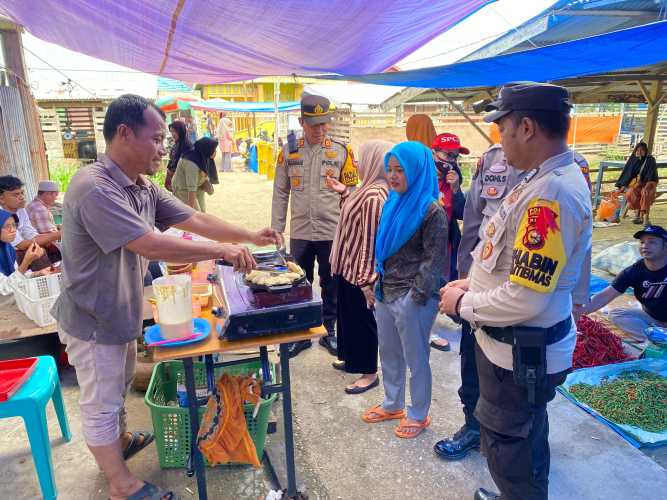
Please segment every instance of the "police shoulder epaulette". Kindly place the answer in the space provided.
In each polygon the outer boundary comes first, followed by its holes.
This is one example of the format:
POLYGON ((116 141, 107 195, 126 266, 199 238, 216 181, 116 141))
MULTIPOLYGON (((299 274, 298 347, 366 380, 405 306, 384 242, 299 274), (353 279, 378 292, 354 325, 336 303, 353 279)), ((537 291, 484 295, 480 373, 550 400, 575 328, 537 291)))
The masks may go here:
POLYGON ((345 143, 341 141, 333 139, 331 139, 332 145, 335 144, 339 146, 345 151, 345 155, 346 155, 345 159, 347 159, 347 155, 349 150, 348 148, 349 146, 345 143))

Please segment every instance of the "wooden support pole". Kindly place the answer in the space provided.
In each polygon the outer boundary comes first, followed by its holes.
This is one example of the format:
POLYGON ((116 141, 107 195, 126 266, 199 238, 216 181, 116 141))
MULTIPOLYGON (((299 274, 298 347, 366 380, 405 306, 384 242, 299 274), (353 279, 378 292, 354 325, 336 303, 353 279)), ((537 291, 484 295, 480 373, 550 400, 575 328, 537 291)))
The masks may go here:
POLYGON ((652 82, 649 89, 641 86, 644 85, 640 82, 640 87, 645 96, 648 103, 648 107, 644 130, 644 139, 647 144, 649 153, 652 153, 656 135, 660 104, 664 97, 662 86, 662 82, 652 82))
POLYGON ((463 107, 457 104, 452 100, 441 90, 436 91, 444 98, 474 127, 487 141, 491 145, 495 144, 485 131, 481 129, 481 127, 471 119, 465 111, 463 107))

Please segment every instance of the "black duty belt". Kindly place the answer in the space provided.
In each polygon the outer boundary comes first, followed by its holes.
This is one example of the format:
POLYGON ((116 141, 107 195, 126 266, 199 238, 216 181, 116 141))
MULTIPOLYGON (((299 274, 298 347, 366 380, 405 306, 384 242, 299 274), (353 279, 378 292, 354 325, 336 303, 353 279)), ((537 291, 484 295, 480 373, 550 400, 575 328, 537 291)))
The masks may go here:
POLYGON ((517 326, 495 327, 485 326, 481 328, 491 337, 501 342, 514 345, 514 331, 517 329, 527 329, 544 331, 546 345, 554 344, 567 336, 571 329, 571 316, 548 328, 531 327, 515 325, 517 326))

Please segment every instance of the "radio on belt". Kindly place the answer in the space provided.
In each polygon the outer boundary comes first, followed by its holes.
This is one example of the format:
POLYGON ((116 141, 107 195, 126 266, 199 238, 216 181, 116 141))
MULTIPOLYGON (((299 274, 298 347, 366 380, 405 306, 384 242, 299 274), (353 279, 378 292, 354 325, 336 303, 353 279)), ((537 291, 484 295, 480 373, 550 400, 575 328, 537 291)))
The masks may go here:
POLYGON ((218 262, 216 266, 217 270, 216 288, 223 303, 218 315, 223 317, 222 326, 217 328, 220 336, 232 340, 257 337, 306 329, 322 325, 322 300, 307 280, 298 283, 290 287, 281 287, 274 291, 269 290, 263 291, 251 289, 245 281, 242 273, 235 272, 231 266, 218 262))

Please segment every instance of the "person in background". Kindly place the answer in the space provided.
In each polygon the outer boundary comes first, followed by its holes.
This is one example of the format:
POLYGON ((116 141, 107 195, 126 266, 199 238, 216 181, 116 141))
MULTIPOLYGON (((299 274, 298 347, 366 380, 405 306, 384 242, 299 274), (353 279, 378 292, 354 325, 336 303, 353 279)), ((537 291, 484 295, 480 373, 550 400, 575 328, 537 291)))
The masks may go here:
POLYGON ((167 171, 165 181, 165 188, 170 191, 173 191, 172 184, 172 180, 180 159, 184 153, 190 151, 193 147, 188 136, 187 128, 184 122, 180 121, 174 121, 169 126, 169 131, 174 142, 174 143, 170 151, 169 161, 167 165, 167 171))
MULTIPOLYGON (((461 171, 458 165, 459 154, 470 154, 469 148, 461 146, 459 137, 454 134, 444 133, 435 137, 431 146, 433 151, 438 178, 439 194, 439 202, 447 214, 449 223, 447 249, 447 260, 444 272, 445 281, 457 279, 458 275, 456 257, 461 237, 461 232, 457 220, 462 220, 466 198, 460 188, 463 179, 461 171)), ((449 342, 435 334, 431 340, 430 346, 444 352, 451 350, 449 342)))
POLYGON ((196 125, 192 116, 187 116, 185 119, 188 138, 191 144, 195 143, 197 139, 197 129, 196 125))
POLYGON ((384 389, 384 402, 363 412, 362 419, 369 424, 394 419, 401 419, 393 433, 400 438, 415 438, 430 424, 429 412, 431 400, 432 377, 429 362, 430 351, 429 337, 437 312, 437 299, 438 289, 444 281, 443 272, 445 266, 448 223, 446 213, 437 201, 439 193, 432 151, 419 142, 411 141, 396 145, 384 158, 391 192, 383 208, 376 240, 376 268, 379 276, 375 288, 379 347, 384 389), (410 371, 411 404, 405 414, 406 366, 410 371))
POLYGON ((218 183, 217 171, 214 160, 218 143, 216 139, 205 137, 195 142, 193 149, 184 153, 179 161, 172 183, 175 196, 191 207, 202 212, 206 212, 205 196, 213 194, 213 184, 218 183))
POLYGON ((233 139, 233 124, 231 120, 227 118, 224 112, 221 112, 216 134, 219 142, 222 158, 221 166, 220 170, 223 172, 232 172, 231 162, 231 158, 233 139))
POLYGON ((583 155, 576 151, 572 150, 574 162, 578 165, 587 184, 588 188, 592 191, 592 184, 590 178, 590 170, 589 163, 583 155))
POLYGON ((20 265, 16 261, 16 253, 12 243, 15 239, 18 225, 18 216, 0 208, 0 303, 4 305, 7 302, 2 298, 13 295, 13 290, 11 286, 11 282, 17 279, 19 274, 34 277, 50 273, 50 268, 46 268, 40 271, 32 273, 29 270, 30 264, 44 255, 44 250, 34 242, 26 251, 25 255, 20 265))
POLYGON ((437 135, 436 130, 430 117, 424 114, 411 115, 406 124, 406 136, 408 141, 418 141, 428 148, 431 148, 434 140, 437 135))
POLYGON ((33 242, 47 251, 47 255, 33 261, 30 266, 31 270, 36 271, 46 268, 60 261, 60 251, 54 244, 60 240, 61 234, 59 230, 41 234, 33 227, 28 213, 25 208, 26 202, 23 182, 18 178, 11 176, 0 176, 0 207, 11 213, 16 214, 18 218, 18 223, 16 235, 13 245, 17 253, 17 258, 20 264, 24 255, 33 242))
POLYGON ((375 272, 375 240, 381 211, 388 194, 388 184, 384 167, 384 158, 393 145, 387 141, 375 140, 363 144, 360 149, 358 170, 362 185, 353 192, 342 183, 331 177, 327 177, 327 185, 341 195, 341 214, 331 252, 331 267, 337 288, 337 359, 332 367, 349 373, 362 374, 360 378, 344 389, 347 394, 359 394, 379 385, 377 370, 378 347, 377 326, 373 312, 375 301, 373 286, 377 276, 375 272))
POLYGON ((59 186, 55 181, 39 181, 37 195, 33 201, 25 207, 29 216, 31 224, 41 234, 57 232, 58 228, 55 223, 51 210, 55 205, 59 192, 59 186))
POLYGON ((645 330, 650 327, 658 326, 663 328, 667 328, 667 232, 662 226, 650 225, 634 234, 634 238, 640 239, 640 254, 642 258, 632 265, 619 273, 610 286, 593 296, 588 304, 577 308, 577 314, 589 314, 600 309, 624 293, 628 288, 632 288, 636 299, 641 304, 641 308, 632 307, 628 308, 617 308, 609 310, 609 319, 622 330, 639 340, 646 340, 645 330))
POLYGON ((628 207, 637 211, 632 223, 650 225, 649 215, 650 209, 656 198, 657 187, 659 179, 656 161, 654 157, 648 153, 648 145, 644 142, 639 142, 628 159, 618 180, 615 185, 622 192, 627 191, 626 200, 628 207))

